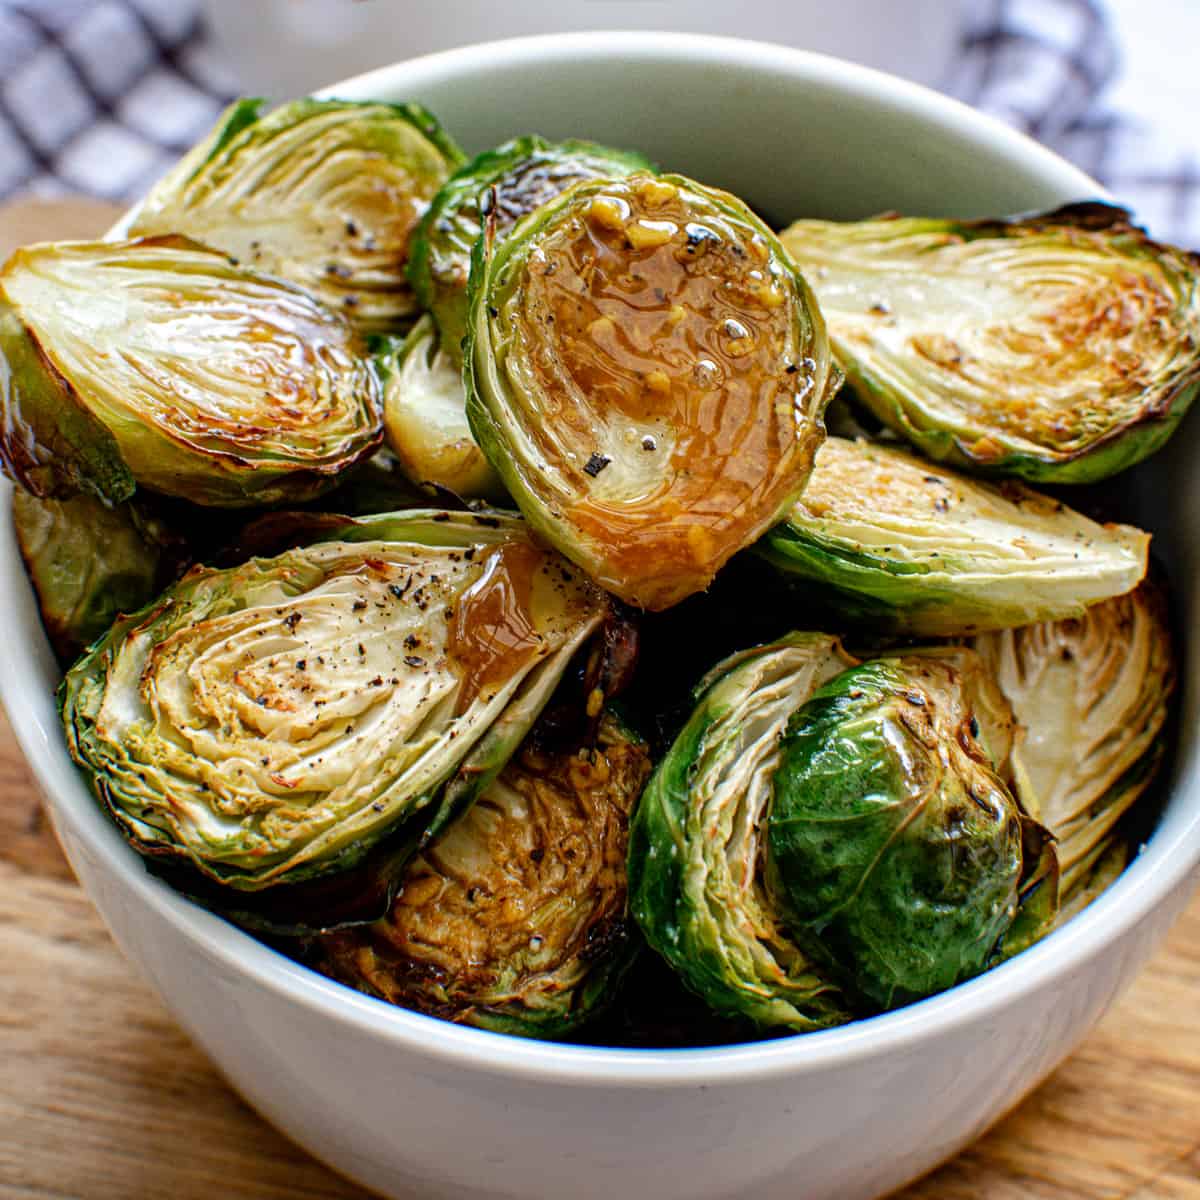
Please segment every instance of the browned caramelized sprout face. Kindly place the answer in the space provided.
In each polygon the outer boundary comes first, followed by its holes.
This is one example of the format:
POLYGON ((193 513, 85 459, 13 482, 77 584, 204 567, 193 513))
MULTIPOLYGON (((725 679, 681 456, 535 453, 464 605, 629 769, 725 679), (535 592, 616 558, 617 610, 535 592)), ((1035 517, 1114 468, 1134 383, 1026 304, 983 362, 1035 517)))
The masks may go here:
POLYGON ((607 616, 607 598, 558 556, 534 543, 517 518, 419 511, 344 522, 325 540, 226 570, 197 567, 150 605, 120 621, 68 672, 60 694, 69 749, 126 835, 143 853, 181 857, 214 880, 248 891, 346 870, 360 862, 372 846, 413 818, 426 830, 450 819, 496 776, 543 708, 574 655, 607 616))
POLYGON ((1084 482, 1104 478, 1144 458, 1167 439, 1200 389, 1200 257, 1151 241, 1130 223, 1127 211, 1098 204, 1080 204, 1040 216, 1005 222, 891 218, 849 223, 798 221, 779 236, 818 294, 839 362, 871 411, 933 458, 973 468, 1049 482, 1084 482))
POLYGON ((228 253, 246 266, 291 280, 369 331, 393 332, 419 310, 405 273, 414 230, 444 180, 464 158, 430 113, 418 105, 305 99, 260 114, 260 100, 239 100, 225 112, 212 132, 154 187, 136 213, 130 230, 136 234, 182 233, 228 253))
POLYGON ((569 1031, 597 1011, 628 962, 631 946, 626 904, 626 856, 629 817, 651 767, 646 749, 611 716, 603 718, 596 748, 552 754, 527 744, 470 810, 408 865, 390 916, 380 922, 327 935, 322 940, 324 968, 336 977, 388 1001, 453 1020, 507 1032, 549 1037, 569 1031))
POLYGON ((704 588, 731 555, 757 538, 801 492, 823 434, 822 416, 834 371, 821 319, 809 291, 768 229, 738 199, 679 177, 636 176, 583 183, 531 215, 498 244, 481 238, 472 275, 467 361, 468 413, 476 438, 533 527, 612 592, 644 608, 663 609, 704 588))
POLYGON ((308 499, 336 485, 337 474, 373 453, 383 437, 379 384, 351 325, 296 286, 231 265, 226 256, 183 238, 163 237, 120 242, 41 244, 18 250, 0 273, 0 361, 6 368, 0 398, 0 454, 6 474, 41 498, 89 492, 112 504, 130 498, 135 484, 200 504, 235 507, 308 499))

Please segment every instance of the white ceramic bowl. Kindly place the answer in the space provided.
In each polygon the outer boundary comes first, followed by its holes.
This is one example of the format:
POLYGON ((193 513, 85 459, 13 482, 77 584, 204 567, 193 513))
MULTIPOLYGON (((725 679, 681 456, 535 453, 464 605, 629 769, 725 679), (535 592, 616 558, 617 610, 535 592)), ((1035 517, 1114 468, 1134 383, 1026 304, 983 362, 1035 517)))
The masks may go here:
MULTIPOLYGON (((856 1200, 894 1189, 959 1150, 1044 1077, 1081 1039, 1163 935, 1187 898, 1200 855, 1200 775, 1196 746, 1196 644, 1185 667, 1183 740, 1164 817, 1144 852, 1100 901, 1042 944, 969 984, 892 1014, 814 1035, 717 1050, 629 1051, 534 1043, 458 1027, 378 1003, 310 973, 180 898, 149 876, 98 808, 63 748, 53 700, 56 673, 6 522, 0 525, 0 692, 75 869, 124 950, 156 987, 179 1020, 257 1110, 328 1164, 390 1197, 553 1197, 691 1200, 750 1194, 761 1200, 856 1200)), ((853 217, 888 208, 965 216, 1037 208, 1098 193, 1087 177, 1006 128, 913 85, 824 58, 760 44, 671 35, 578 35, 491 44, 404 63, 329 89, 338 96, 422 100, 473 150, 522 132, 585 136, 642 150, 661 163, 740 193, 777 222, 807 213, 853 217)), ((1193 418, 1162 455, 1116 482, 1125 515, 1158 531, 1155 546, 1170 559, 1182 626, 1195 625, 1200 474, 1192 470, 1200 427, 1193 418)))

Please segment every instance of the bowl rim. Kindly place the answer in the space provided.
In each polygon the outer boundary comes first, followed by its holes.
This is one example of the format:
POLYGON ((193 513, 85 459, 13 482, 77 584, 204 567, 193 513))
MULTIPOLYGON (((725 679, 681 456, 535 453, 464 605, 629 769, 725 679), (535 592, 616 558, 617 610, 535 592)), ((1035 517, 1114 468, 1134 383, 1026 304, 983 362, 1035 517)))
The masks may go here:
MULTIPOLYGON (((260 987, 341 1023, 420 1055, 459 1067, 526 1080, 581 1086, 676 1087, 733 1085, 823 1069, 914 1046, 989 1015, 1081 967, 1144 919, 1200 865, 1200 809, 1155 831, 1141 854, 1102 897, 1044 941, 977 978, 905 1008, 832 1029, 731 1046, 670 1049, 631 1049, 544 1042, 465 1027, 387 1004, 326 979, 190 902, 149 874, 98 805, 68 755, 55 721, 52 735, 22 695, 33 686, 28 665, 44 649, 13 637, 0 639, 0 694, 17 739, 47 801, 56 830, 69 830, 105 871, 111 872, 163 921, 215 964, 249 977, 260 987)), ((322 89, 316 96, 366 100, 401 89, 419 98, 425 84, 496 65, 536 67, 550 59, 578 64, 618 57, 627 62, 670 59, 679 63, 736 65, 807 79, 910 114, 920 121, 987 145, 1022 162, 1050 185, 1080 199, 1106 196, 1103 189, 1082 172, 1001 121, 915 83, 824 55, 756 41, 680 33, 606 32, 546 35, 475 44, 382 67, 322 89)), ((0 586, 17 599, 30 593, 9 521, 0 528, 0 586)))

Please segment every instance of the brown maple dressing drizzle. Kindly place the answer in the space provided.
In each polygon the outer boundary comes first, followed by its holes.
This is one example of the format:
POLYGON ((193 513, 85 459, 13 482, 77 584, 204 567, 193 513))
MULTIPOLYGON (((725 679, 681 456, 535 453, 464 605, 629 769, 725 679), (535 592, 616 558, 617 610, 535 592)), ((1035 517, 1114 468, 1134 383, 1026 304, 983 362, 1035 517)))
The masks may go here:
POLYGON ((597 427, 613 438, 631 422, 652 423, 671 437, 641 437, 635 454, 656 455, 653 488, 641 496, 611 497, 581 474, 588 453, 582 453, 570 481, 582 497, 570 508, 570 518, 598 545, 620 576, 663 575, 674 571, 710 574, 794 491, 808 464, 798 399, 812 384, 812 365, 796 342, 794 295, 761 235, 670 188, 639 177, 605 184, 604 192, 581 202, 579 214, 549 234, 542 244, 544 259, 525 272, 522 314, 538 343, 531 360, 551 403, 551 421, 571 428, 570 441, 586 449, 597 439, 597 427), (572 388, 585 398, 585 404, 572 403, 572 388))
POLYGON ((481 693, 513 676, 539 653, 545 641, 538 632, 532 609, 533 577, 545 562, 545 554, 527 541, 513 541, 489 549, 482 559, 482 572, 458 599, 448 624, 447 654, 458 669, 462 683, 456 710, 461 714, 481 693))

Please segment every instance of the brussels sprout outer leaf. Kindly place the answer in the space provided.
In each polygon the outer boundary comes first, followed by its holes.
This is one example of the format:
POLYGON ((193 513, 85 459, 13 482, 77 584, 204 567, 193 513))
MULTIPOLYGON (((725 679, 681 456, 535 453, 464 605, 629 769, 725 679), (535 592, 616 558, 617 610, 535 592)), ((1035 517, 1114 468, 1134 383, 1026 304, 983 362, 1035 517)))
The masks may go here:
POLYGON ((13 521, 21 554, 37 597, 42 620, 59 660, 70 663, 80 651, 106 631, 120 613, 136 610, 152 599, 163 583, 175 538, 160 521, 140 516, 134 503, 111 508, 85 494, 66 500, 40 500, 19 488, 13 492, 13 521))
POLYGON ((198 504, 232 507, 306 499, 332 487, 337 474, 374 452, 383 436, 379 384, 350 325, 297 287, 232 266, 227 257, 180 237, 163 237, 121 242, 43 244, 22 248, 10 258, 0 278, 11 316, 24 324, 25 338, 10 326, 0 352, 17 346, 17 358, 4 360, 9 376, 5 427, 11 435, 42 446, 4 453, 19 483, 28 483, 30 460, 53 476, 53 485, 35 474, 34 489, 44 495, 69 493, 76 485, 114 503, 129 496, 133 483, 198 504))
POLYGON ((415 236, 408 272, 418 299, 435 317, 444 351, 456 365, 461 361, 461 346, 467 327, 467 291, 473 246, 483 230, 479 198, 491 190, 490 206, 495 215, 496 235, 502 237, 522 218, 582 179, 619 177, 654 169, 643 156, 575 139, 553 144, 533 134, 510 141, 471 160, 445 183, 429 207, 415 236))
POLYGON ((609 590, 638 607, 661 610, 704 588, 731 555, 763 534, 801 492, 824 432, 821 418, 834 374, 822 321, 810 292, 768 229, 737 199, 676 176, 585 181, 537 210, 499 241, 487 230, 476 245, 470 283, 471 306, 464 367, 470 428, 520 509, 542 536, 609 590), (640 281, 629 291, 619 279, 640 281))
POLYGON ((475 442, 465 412, 466 397, 460 364, 442 348, 432 317, 424 315, 401 343, 393 342, 378 359, 383 379, 385 438, 407 476, 414 484, 440 487, 466 499, 502 499, 505 494, 503 484, 475 442))
POLYGON ((819 690, 791 721, 782 742, 767 833, 769 890, 783 903, 789 925, 854 991, 886 1009, 940 991, 982 970, 1015 917, 1022 866, 1020 809, 996 775, 971 730, 971 713, 952 665, 934 658, 911 657, 874 661, 844 672, 819 690))
POLYGON ((833 636, 800 632, 738 657, 723 674, 717 673, 647 786, 630 832, 629 876, 632 910, 650 945, 670 963, 687 986, 724 1017, 747 1018, 764 1027, 808 1031, 850 1020, 849 1005, 827 971, 815 966, 782 928, 758 877, 761 854, 760 821, 764 820, 778 754, 778 739, 790 717, 822 683, 854 663, 833 636))
POLYGON ((145 858, 147 869, 190 900, 253 933, 284 939, 309 938, 330 931, 377 921, 387 915, 403 877, 405 866, 418 848, 420 819, 415 830, 403 825, 368 850, 357 864, 343 871, 251 892, 221 884, 180 858, 153 853, 145 858))
POLYGON ((995 962, 1004 961, 1025 950, 1054 929, 1059 922, 1063 893, 1059 859, 1052 836, 1045 826, 1023 812, 1021 818, 1022 840, 1022 875, 1018 892, 1018 904, 1016 916, 1001 940, 995 962))
POLYGON ((387 918, 372 926, 322 938, 323 968, 336 978, 389 1001, 495 1031, 547 1038, 573 1031, 607 1003, 635 948, 627 925, 624 863, 629 816, 650 767, 645 747, 611 718, 602 721, 597 748, 550 755, 528 746, 515 757, 469 812, 451 825, 407 866, 402 887, 387 918))
POLYGON ((135 214, 130 230, 135 234, 184 233, 223 251, 256 270, 290 279, 368 331, 394 331, 418 309, 407 280, 406 265, 413 234, 431 199, 464 156, 429 112, 417 104, 301 99, 260 115, 261 101, 242 100, 231 106, 212 132, 154 187, 135 214))
POLYGON ((1081 483, 1103 479, 1147 457, 1170 436, 1200 388, 1200 257, 1149 240, 1124 210, 1093 204, 1005 222, 894 218, 845 224, 801 220, 780 235, 790 254, 815 279, 838 359, 855 390, 880 420, 908 438, 927 456, 975 471, 1014 475, 1038 482, 1081 483))
POLYGON ((152 605, 121 621, 66 675, 60 694, 68 746, 131 841, 143 852, 181 855, 217 881, 250 891, 352 868, 383 838, 420 812, 425 823, 466 805, 516 747, 580 645, 601 625, 607 606, 602 596, 560 560, 532 544, 519 520, 497 516, 420 512, 351 522, 328 532, 333 539, 227 570, 196 568, 152 605))
POLYGON ((0 467, 5 475, 33 495, 45 499, 86 493, 116 505, 132 496, 136 484, 111 433, 93 415, 49 359, 36 338, 0 291, 0 402, 3 406, 3 423, 0 427, 0 467))
POLYGON ((999 486, 973 480, 890 447, 829 438, 818 452, 809 484, 786 518, 755 545, 755 551, 842 618, 868 625, 875 631, 930 636, 952 636, 1082 615, 1086 606, 1133 589, 1145 574, 1150 536, 1127 525, 1099 525, 1057 501, 1011 481, 999 486))

